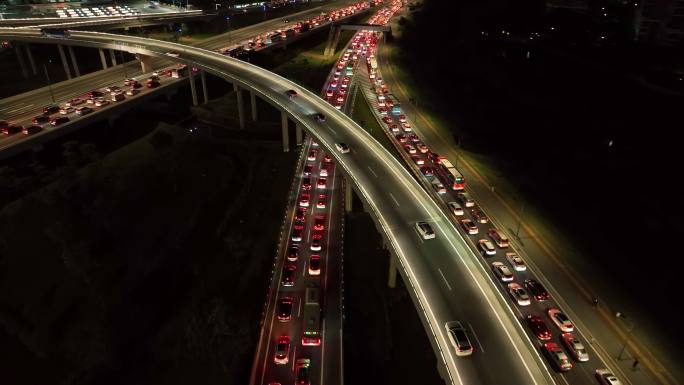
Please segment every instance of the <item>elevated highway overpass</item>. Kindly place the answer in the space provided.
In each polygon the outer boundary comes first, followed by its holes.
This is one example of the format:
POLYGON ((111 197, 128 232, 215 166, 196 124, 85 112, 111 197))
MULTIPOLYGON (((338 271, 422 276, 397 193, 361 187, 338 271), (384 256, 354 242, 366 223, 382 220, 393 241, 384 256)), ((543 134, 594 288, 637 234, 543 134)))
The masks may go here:
POLYGON ((43 37, 38 30, 0 28, 0 39, 33 43, 73 45, 118 50, 187 63, 231 82, 239 90, 249 90, 281 111, 283 123, 291 120, 304 129, 333 156, 353 188, 371 214, 392 255, 392 265, 396 266, 404 280, 436 354, 439 372, 448 384, 513 384, 518 385, 553 384, 554 380, 537 352, 537 348, 522 329, 506 300, 494 287, 494 283, 481 266, 465 241, 446 215, 397 159, 352 120, 315 94, 278 75, 244 62, 205 49, 149 39, 92 32, 74 32, 66 39, 43 37), (448 340, 443 324, 452 320, 461 320, 477 337, 476 354, 466 359, 457 357, 448 340), (417 220, 430 222, 437 236, 431 240, 422 240, 413 229, 417 220), (351 147, 351 153, 341 154, 335 148, 335 143, 345 142, 351 147), (317 122, 311 116, 319 111, 327 116, 326 122, 317 122), (290 99, 286 94, 289 89, 297 90, 298 96, 290 99), (165 52, 178 52, 180 57, 166 57, 165 52))

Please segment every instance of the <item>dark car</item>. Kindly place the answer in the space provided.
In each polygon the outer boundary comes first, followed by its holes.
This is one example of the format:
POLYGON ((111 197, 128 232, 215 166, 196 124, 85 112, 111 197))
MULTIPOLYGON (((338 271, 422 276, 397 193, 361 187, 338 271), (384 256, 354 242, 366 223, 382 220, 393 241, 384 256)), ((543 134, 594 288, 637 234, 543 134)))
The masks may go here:
POLYGON ((93 90, 88 92, 88 96, 93 98, 96 97, 102 97, 104 95, 103 92, 102 92, 98 90, 93 90))
POLYGON ((21 126, 13 125, 9 125, 7 126, 6 126, 1 129, 3 134, 6 135, 11 135, 16 134, 22 132, 23 127, 21 126))
POLYGON ((50 123, 52 126, 56 126, 69 122, 70 120, 68 117, 64 116, 58 116, 60 117, 53 118, 50 122, 50 123))
POLYGON ((44 124, 49 122, 50 120, 51 119, 47 116, 43 115, 38 115, 40 116, 36 116, 32 119, 32 123, 35 124, 44 124))
POLYGON ((288 261, 294 262, 297 261, 299 254, 299 247, 295 245, 291 245, 288 249, 286 257, 288 261))
POLYGON ((524 284, 529 293, 538 301, 545 301, 550 299, 550 295, 541 283, 534 279, 528 279, 524 281, 524 284))
POLYGON ((284 265, 283 269, 282 274, 281 282, 283 286, 294 286, 295 282, 296 272, 297 267, 294 265, 284 265))
POLYGON ((302 222, 304 222, 305 221, 306 209, 307 208, 301 207, 297 209, 295 216, 295 221, 302 222))
POLYGON ((8 126, 9 126, 9 122, 8 122, 4 120, 0 120, 0 129, 2 129, 8 126))
POLYGON ((31 135, 36 133, 42 131, 43 128, 41 126, 33 125, 29 125, 31 126, 24 127, 22 131, 23 134, 26 135, 31 135))
POLYGON ((293 304, 293 299, 290 297, 281 297, 278 304, 278 319, 281 321, 287 321, 291 319, 291 316, 293 304))
POLYGON ((326 119, 325 115, 321 113, 315 113, 313 117, 315 121, 320 122, 324 122, 326 119))
POLYGON ((434 170, 432 167, 426 166, 422 166, 424 167, 420 167, 420 170, 423 175, 430 177, 430 176, 434 176, 434 170))
POLYGON ((547 326, 541 317, 534 315, 527 315, 527 322, 528 326, 536 337, 541 340, 547 341, 551 339, 551 333, 547 326))
POLYGON ((289 98, 293 98, 296 97, 298 95, 296 91, 292 89, 291 89, 287 91, 286 90, 286 94, 289 98))
POLYGON ((302 190, 310 190, 311 188, 311 179, 307 177, 308 178, 303 178, 302 185, 302 190))
POLYGON ((480 223, 487 223, 489 222, 489 218, 485 215, 483 211, 478 209, 474 209, 470 212, 475 220, 480 223))
POLYGON ((146 84, 146 87, 149 88, 155 88, 159 86, 161 84, 157 81, 153 80, 148 80, 146 84))
POLYGON ((59 106, 56 106, 53 105, 49 106, 45 106, 42 111, 44 115, 49 115, 54 114, 59 112, 60 110, 59 106))

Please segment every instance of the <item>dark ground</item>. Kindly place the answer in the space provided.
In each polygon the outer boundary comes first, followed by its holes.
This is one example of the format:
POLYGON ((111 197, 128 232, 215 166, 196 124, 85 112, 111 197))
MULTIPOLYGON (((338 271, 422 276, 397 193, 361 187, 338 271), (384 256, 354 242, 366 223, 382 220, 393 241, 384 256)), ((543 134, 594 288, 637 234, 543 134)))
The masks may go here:
MULTIPOLYGON (((399 275, 396 289, 389 289, 387 284, 389 261, 389 253, 382 249, 382 240, 375 227, 369 214, 361 211, 348 214, 345 220, 345 245, 344 282, 345 304, 344 345, 345 382, 351 384, 409 384, 436 385, 444 383, 437 373, 437 361, 411 299, 399 275)), ((360 207, 360 201, 355 200, 356 207, 360 207)))
MULTIPOLYGON (((659 331, 675 351, 684 344, 677 317, 665 316, 663 311, 683 302, 677 297, 680 279, 678 270, 669 267, 671 255, 676 255, 676 240, 684 237, 684 187, 677 180, 681 163, 679 133, 683 97, 654 92, 632 80, 634 72, 654 64, 640 55, 654 49, 631 45, 605 48, 577 45, 567 46, 551 41, 535 44, 477 37, 479 27, 491 26, 496 14, 478 24, 478 18, 440 2, 428 1, 423 11, 416 11, 414 22, 407 23, 400 44, 405 51, 404 64, 419 84, 423 84, 421 103, 453 123, 452 130, 464 149, 492 158, 510 181, 576 244, 581 253, 589 258, 603 287, 638 310, 639 314, 653 323, 649 328, 659 331), (447 42, 432 37, 451 33, 453 39, 447 42), (633 61, 619 62, 631 56, 640 56, 639 66, 633 61)), ((659 50, 658 58, 675 59, 680 53, 659 50)))
MULTIPOLYGON (((0 306, 0 356, 4 384, 67 383, 76 384, 163 383, 245 383, 248 378, 277 237, 296 154, 282 153, 278 142, 241 141, 235 132, 228 141, 213 142, 206 139, 204 128, 191 135, 186 129, 164 124, 155 130, 149 115, 159 119, 162 110, 175 110, 168 105, 157 108, 157 115, 139 111, 124 116, 111 128, 94 126, 62 142, 63 156, 52 146, 34 157, 32 166, 20 167, 31 155, 20 158, 0 173, 5 191, 2 197, 18 197, 3 201, 0 216, 0 306)), ((174 121, 174 113, 164 117, 174 121)))

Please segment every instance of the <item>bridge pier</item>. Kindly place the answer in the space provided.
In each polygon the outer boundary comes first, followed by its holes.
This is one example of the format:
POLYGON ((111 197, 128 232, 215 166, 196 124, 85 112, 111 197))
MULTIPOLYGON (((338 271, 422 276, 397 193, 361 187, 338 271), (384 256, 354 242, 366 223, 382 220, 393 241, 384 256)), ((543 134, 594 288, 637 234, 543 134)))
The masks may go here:
POLYGON ((37 75, 37 69, 34 58, 33 57, 31 51, 30 46, 27 42, 27 44, 24 44, 24 46, 30 65, 33 75, 37 75))
POLYGON ((395 288, 396 286, 397 269, 396 262, 397 257, 394 254, 390 252, 389 255, 389 261, 388 282, 388 287, 391 288, 395 288))
POLYGON ((324 52, 324 56, 333 56, 336 50, 337 45, 340 37, 340 27, 338 26, 332 25, 330 31, 327 44, 324 52))
POLYGON ((257 121, 258 117, 257 107, 256 102, 256 95, 254 91, 250 91, 251 112, 252 120, 253 121, 257 121))
POLYGON ((75 75, 77 77, 81 76, 80 73, 76 57, 74 53, 73 46, 68 46, 68 49, 71 59, 74 69, 75 75))
POLYGON ((59 44, 57 45, 58 49, 62 62, 64 69, 68 79, 72 79, 72 78, 66 56, 64 52, 64 50, 63 45, 59 44))
POLYGON ((28 70, 27 70, 24 59, 22 55, 21 49, 21 45, 17 42, 14 46, 14 51, 16 56, 24 78, 28 78, 29 76, 28 70))
POLYGON ((281 111, 281 116, 282 134, 282 138, 283 152, 289 152, 289 142, 288 121, 288 117, 285 111, 281 111))
POLYGON ((106 58, 104 52, 102 48, 99 48, 99 53, 103 69, 107 69, 107 63, 106 58))
POLYGON ((301 125, 302 124, 297 123, 296 126, 296 144, 297 146, 301 146, 303 142, 303 131, 301 125))
POLYGON ((243 99, 242 90, 235 82, 233 86, 235 92, 237 96, 237 104, 239 123, 239 128, 244 130, 245 126, 244 105, 243 99))
MULTIPOLYGON (((153 59, 150 56, 141 54, 137 54, 138 60, 140 61, 141 65, 141 69, 144 74, 151 72, 153 71, 151 60, 153 59)), ((104 55, 101 56, 104 58, 104 55)), ((104 60, 103 63, 105 63, 104 60)), ((188 69, 191 70, 191 68, 188 69)))
POLYGON ((344 204, 346 213, 347 212, 351 212, 352 210, 353 194, 351 183, 346 177, 345 180, 345 200, 344 204))
POLYGON ((116 66, 117 64, 114 50, 113 49, 109 49, 110 56, 112 64, 112 66, 116 66))
POLYGON ((201 70, 200 73, 202 86, 203 92, 204 103, 206 104, 209 100, 208 91, 206 79, 206 72, 203 70, 201 70))
POLYGON ((191 65, 188 64, 188 67, 189 71, 188 71, 191 90, 193 105, 193 106, 197 106, 198 104, 197 92, 195 82, 195 76, 193 71, 191 65))

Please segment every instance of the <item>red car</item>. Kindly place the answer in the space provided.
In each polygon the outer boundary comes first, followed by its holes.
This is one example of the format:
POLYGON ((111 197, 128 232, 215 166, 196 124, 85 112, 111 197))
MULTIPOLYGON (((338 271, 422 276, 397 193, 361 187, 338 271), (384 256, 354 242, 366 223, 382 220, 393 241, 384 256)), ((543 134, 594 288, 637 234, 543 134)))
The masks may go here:
POLYGON ((542 318, 536 315, 527 315, 527 322, 528 326, 538 339, 542 340, 547 341, 551 339, 552 335, 542 318))
POLYGON ((305 178, 303 178, 302 185, 302 190, 310 190, 311 188, 311 179, 307 177, 305 178))
POLYGON ((325 216, 320 215, 322 216, 316 216, 314 223, 314 230, 319 231, 324 230, 325 226, 325 216))
POLYGON ((284 365, 288 363, 288 359, 290 347, 290 338, 287 336, 281 336, 278 340, 275 351, 274 362, 280 365, 284 365))
POLYGON ((550 295, 546 290, 541 283, 534 279, 528 279, 524 281, 525 287, 532 296, 538 301, 545 301, 550 299, 550 295))
POLYGON ((393 122, 392 118, 388 116, 386 116, 382 118, 383 122, 387 124, 392 124, 393 122))

